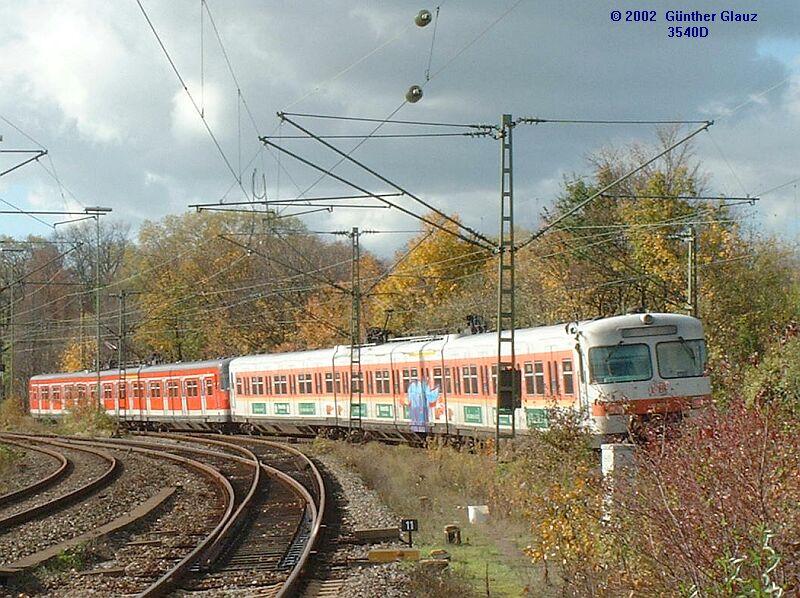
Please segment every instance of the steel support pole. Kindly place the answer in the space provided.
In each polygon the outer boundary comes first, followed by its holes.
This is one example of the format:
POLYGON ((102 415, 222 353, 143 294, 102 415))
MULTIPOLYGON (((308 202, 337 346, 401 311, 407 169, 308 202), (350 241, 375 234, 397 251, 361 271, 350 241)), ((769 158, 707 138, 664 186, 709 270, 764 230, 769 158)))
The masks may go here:
POLYGON ((504 114, 501 119, 499 137, 501 153, 500 166, 500 211, 498 245, 498 277, 496 322, 497 328, 496 392, 495 423, 495 450, 498 455, 501 436, 501 397, 509 392, 513 396, 511 414, 512 437, 515 432, 515 419, 514 415, 515 395, 514 372, 515 358, 515 253, 513 199, 513 170, 512 139, 513 123, 511 114, 504 114))
POLYGON ((96 241, 95 264, 95 303, 96 337, 96 353, 95 357, 96 379, 96 396, 98 403, 98 407, 102 408, 103 404, 101 389, 100 358, 101 352, 101 333, 100 310, 100 271, 101 249, 100 220, 100 214, 95 212, 94 216, 96 223, 96 241))
POLYGON ((697 318, 699 312, 698 308, 697 293, 697 232, 694 225, 689 225, 688 250, 687 295, 689 314, 697 318))
POLYGON ((352 297, 351 310, 350 345, 349 415, 348 427, 351 431, 353 427, 361 428, 363 382, 362 378, 361 359, 361 304, 360 281, 360 245, 359 241, 360 233, 358 227, 353 227, 350 234, 352 255, 351 276, 351 293, 352 297), (354 406, 356 406, 356 416, 353 415, 354 406))

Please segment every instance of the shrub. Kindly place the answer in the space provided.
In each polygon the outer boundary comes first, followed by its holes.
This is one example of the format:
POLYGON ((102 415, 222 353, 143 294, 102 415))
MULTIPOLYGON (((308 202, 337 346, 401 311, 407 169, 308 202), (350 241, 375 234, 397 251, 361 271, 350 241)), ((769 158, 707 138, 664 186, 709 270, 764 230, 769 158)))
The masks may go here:
POLYGON ((793 412, 795 416, 800 416, 800 361, 797 357, 800 352, 800 329, 795 323, 787 329, 776 344, 768 351, 761 361, 747 367, 744 375, 743 395, 748 404, 775 403, 793 412))
POLYGON ((615 542, 637 557, 636 571, 622 563, 615 564, 627 578, 654 593, 700 595, 718 594, 735 581, 742 587, 751 587, 768 572, 770 584, 775 583, 787 591, 800 589, 800 438, 796 423, 775 406, 756 406, 749 408, 738 400, 723 411, 711 409, 686 426, 679 438, 668 441, 653 439, 638 455, 636 477, 618 486, 613 505, 620 518, 611 529, 615 542))

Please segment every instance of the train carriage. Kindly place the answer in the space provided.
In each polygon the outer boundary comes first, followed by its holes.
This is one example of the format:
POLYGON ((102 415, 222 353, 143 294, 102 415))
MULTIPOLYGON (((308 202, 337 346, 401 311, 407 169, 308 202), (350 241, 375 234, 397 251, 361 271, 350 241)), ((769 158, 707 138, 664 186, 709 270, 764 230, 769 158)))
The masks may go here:
POLYGON ((228 366, 230 359, 147 366, 123 369, 108 369, 98 373, 88 371, 63 374, 49 374, 33 376, 29 384, 30 411, 38 417, 58 417, 68 410, 90 401, 97 404, 97 389, 100 388, 100 403, 106 413, 140 427, 152 427, 167 425, 178 427, 202 427, 207 424, 230 422, 231 417, 228 387, 228 366))
MULTIPOLYGON (((496 337, 495 333, 443 335, 397 339, 360 348, 361 377, 351 375, 350 346, 307 351, 246 356, 230 359, 101 371, 101 399, 106 411, 141 427, 163 426, 181 428, 215 427, 298 435, 341 434, 354 428, 382 438, 401 439, 430 433, 466 437, 494 435, 496 417, 496 337)), ((684 415, 702 407, 710 397, 710 382, 705 373, 706 349, 701 322, 683 314, 629 314, 563 325, 516 330, 516 365, 521 383, 519 408, 499 414, 501 428, 522 431, 547 428, 553 408, 576 410, 585 415, 587 425, 599 436, 626 434, 632 424, 649 419, 655 414, 684 415)), ((30 407, 35 416, 55 416, 85 400, 96 401, 97 375, 89 372, 35 376, 30 381, 30 407)))

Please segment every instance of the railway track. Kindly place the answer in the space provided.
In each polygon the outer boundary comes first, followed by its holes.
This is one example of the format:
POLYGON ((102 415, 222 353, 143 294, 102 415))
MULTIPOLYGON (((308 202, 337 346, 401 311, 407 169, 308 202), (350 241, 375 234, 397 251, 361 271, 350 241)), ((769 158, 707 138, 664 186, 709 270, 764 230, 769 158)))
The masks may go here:
POLYGON ((214 450, 235 454, 244 452, 258 463, 262 473, 263 487, 252 495, 248 504, 242 511, 241 533, 220 552, 218 559, 199 575, 190 576, 182 586, 187 592, 248 590, 259 594, 281 596, 294 595, 302 584, 304 571, 320 535, 322 520, 326 512, 325 488, 319 471, 310 459, 292 447, 269 441, 240 437, 226 437, 222 440, 202 436, 142 434, 149 439, 188 445, 204 445, 214 450))
MULTIPOLYGON (((311 461, 293 448, 260 439, 216 439, 174 435, 167 437, 144 435, 130 439, 91 439, 16 435, 2 439, 53 453, 75 451, 108 457, 109 469, 119 472, 121 462, 111 454, 138 455, 153 459, 166 460, 203 476, 214 488, 215 500, 195 506, 197 528, 190 532, 169 527, 172 511, 165 512, 155 522, 152 513, 170 499, 176 488, 165 489, 125 520, 115 520, 99 530, 101 536, 116 536, 114 564, 88 573, 122 577, 115 587, 117 591, 144 597, 197 592, 224 593, 240 589, 266 596, 294 596, 303 582, 303 574, 319 536, 326 502, 322 476, 311 461), (131 534, 122 530, 149 518, 139 531, 131 534)), ((91 537, 80 536, 11 564, 0 565, 0 576, 42 563, 46 558, 91 537)), ((47 513, 46 503, 37 505, 40 517, 47 513)), ((59 470, 71 467, 64 454, 59 470)), ((71 499, 79 502, 81 493, 71 499)))
POLYGON ((48 449, 3 438, 2 443, 11 446, 15 446, 24 450, 38 453, 54 460, 57 465, 55 470, 48 472, 37 480, 20 488, 8 492, 0 496, 0 508, 16 503, 32 495, 37 494, 53 486, 66 476, 73 467, 72 463, 63 453, 48 449))
MULTIPOLYGON (((105 467, 98 476, 90 476, 88 480, 70 490, 42 500, 39 496, 35 496, 29 501, 24 500, 29 496, 53 486, 70 470, 76 476, 74 462, 61 455, 63 461, 61 467, 53 474, 19 491, 16 497, 12 495, 6 502, 6 509, 0 512, 0 533, 13 527, 35 519, 42 518, 76 503, 108 486, 120 473, 122 469, 121 462, 105 452, 85 447, 72 447, 58 442, 50 441, 46 443, 51 447, 65 448, 75 450, 104 462, 105 467), (34 503, 28 506, 26 502, 34 503)), ((45 449, 28 445, 26 448, 43 451, 54 456, 59 454, 51 448, 45 449)), ((10 440, 5 437, 0 437, 5 442, 10 440)))

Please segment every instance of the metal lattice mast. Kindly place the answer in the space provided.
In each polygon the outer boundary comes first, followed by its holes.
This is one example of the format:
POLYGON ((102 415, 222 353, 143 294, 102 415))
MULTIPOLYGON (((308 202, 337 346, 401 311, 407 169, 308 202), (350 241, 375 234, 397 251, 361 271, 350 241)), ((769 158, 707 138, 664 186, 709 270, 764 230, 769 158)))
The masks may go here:
MULTIPOLYGON (((503 396, 512 396, 515 391, 513 374, 515 362, 515 250, 513 208, 512 136, 513 124, 511 115, 505 113, 502 118, 498 136, 501 144, 500 176, 501 180, 499 233, 498 246, 497 329, 497 369, 495 433, 496 450, 499 450, 501 409, 503 396)), ((514 430, 514 403, 512 400, 511 419, 513 436, 514 430)))
POLYGON ((698 318, 698 306, 697 253, 697 235, 695 225, 689 225, 688 240, 688 270, 687 274, 688 282, 687 287, 688 310, 690 315, 698 318))
POLYGON ((353 227, 350 234, 352 254, 351 279, 351 296, 352 300, 351 309, 350 344, 349 417, 349 429, 356 428, 361 429, 363 380, 362 382, 361 357, 361 303, 360 280, 360 246, 359 241, 360 233, 358 227, 353 227))

